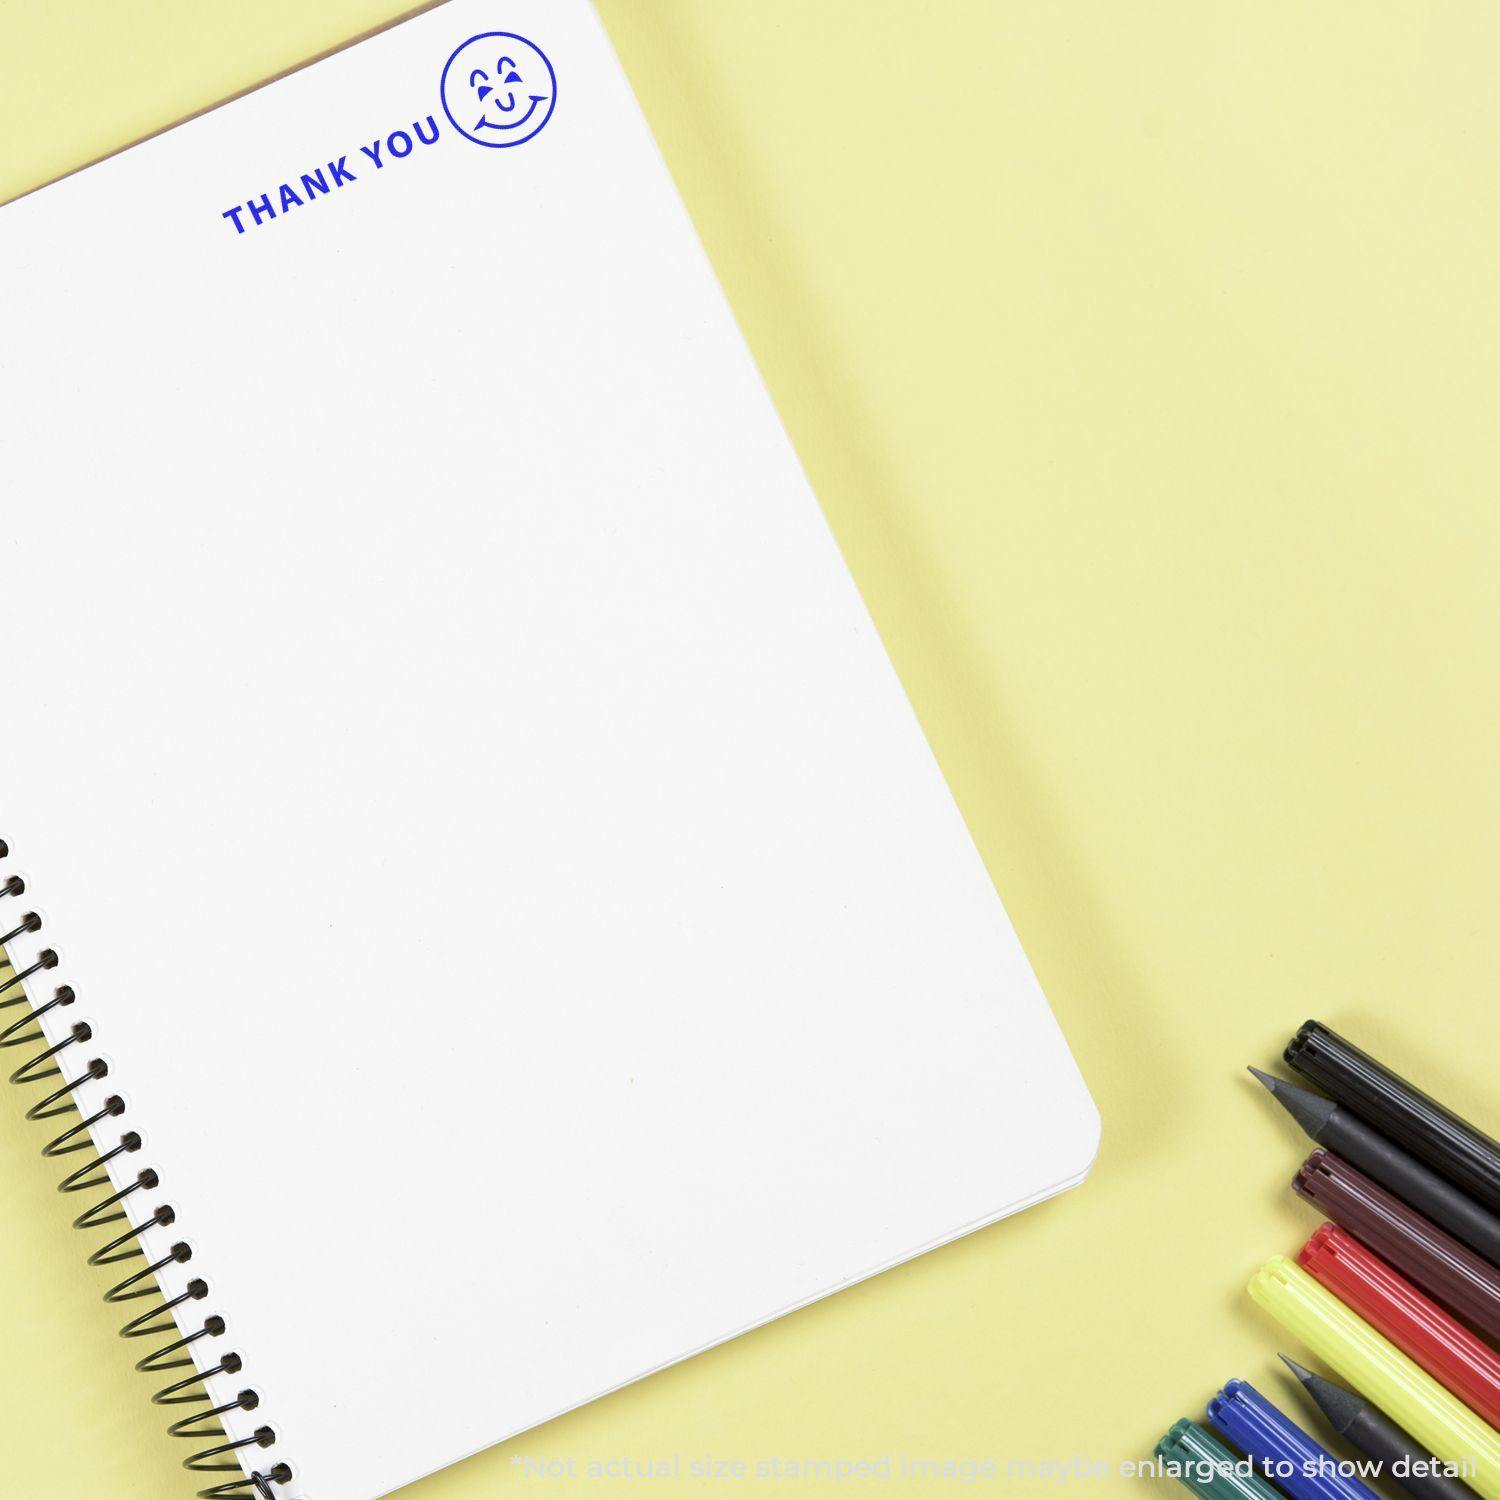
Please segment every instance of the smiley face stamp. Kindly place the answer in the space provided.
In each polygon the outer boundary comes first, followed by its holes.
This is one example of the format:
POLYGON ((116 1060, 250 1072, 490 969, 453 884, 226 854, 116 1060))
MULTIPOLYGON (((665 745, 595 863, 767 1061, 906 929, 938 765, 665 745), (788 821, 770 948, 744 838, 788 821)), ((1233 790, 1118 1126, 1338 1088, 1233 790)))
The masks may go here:
POLYGON ((450 122, 463 136, 482 146, 501 148, 516 146, 534 138, 550 120, 556 101, 557 83, 552 64, 538 46, 517 34, 494 30, 471 37, 454 51, 444 68, 441 83, 442 104, 450 122))

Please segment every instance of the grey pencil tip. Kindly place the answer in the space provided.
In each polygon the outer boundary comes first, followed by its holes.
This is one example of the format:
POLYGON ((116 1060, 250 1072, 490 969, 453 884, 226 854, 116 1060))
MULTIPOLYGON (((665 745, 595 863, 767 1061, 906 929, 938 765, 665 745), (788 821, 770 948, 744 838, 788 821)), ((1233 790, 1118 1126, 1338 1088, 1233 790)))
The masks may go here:
POLYGON ((1343 1434, 1367 1407, 1365 1401, 1354 1393, 1314 1374, 1284 1355, 1279 1356, 1297 1378, 1311 1399, 1338 1433, 1343 1434))
POLYGON ((1321 1133, 1326 1127, 1336 1108, 1334 1102, 1316 1093, 1250 1065, 1247 1069, 1313 1140, 1321 1140, 1321 1133))

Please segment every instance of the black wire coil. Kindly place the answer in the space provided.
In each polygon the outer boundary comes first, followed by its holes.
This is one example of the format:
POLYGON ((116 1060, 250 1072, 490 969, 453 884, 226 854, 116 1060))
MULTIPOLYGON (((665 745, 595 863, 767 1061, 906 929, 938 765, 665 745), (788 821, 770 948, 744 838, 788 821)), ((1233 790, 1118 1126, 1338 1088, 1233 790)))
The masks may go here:
MULTIPOLYGON (((142 1149, 140 1135, 127 1128, 112 1149, 102 1150, 94 1141, 94 1128, 124 1116, 127 1106, 117 1094, 107 1097, 102 1108, 85 1119, 72 1094, 77 1087, 108 1076, 108 1063, 90 1058, 74 1076, 63 1062, 69 1052, 92 1041, 92 1027, 76 1022, 62 1041, 51 1046, 39 1018, 74 1005, 76 997, 70 985, 57 986, 51 1000, 37 1007, 26 993, 26 982, 58 965, 57 952, 44 947, 24 970, 17 970, 0 954, 0 1012, 22 1005, 27 1011, 0 1030, 0 1048, 43 1047, 9 1076, 14 1085, 46 1087, 46 1094, 27 1108, 27 1120, 46 1121, 77 1114, 81 1117, 41 1148, 44 1157, 57 1158, 88 1151, 90 1159, 62 1179, 58 1189, 66 1194, 105 1188, 109 1194, 72 1221, 78 1230, 94 1231, 118 1224, 127 1226, 89 1254, 89 1265, 104 1267, 147 1258, 138 1238, 147 1228, 172 1226, 177 1214, 170 1204, 158 1204, 132 1228, 124 1204, 135 1195, 155 1194, 160 1179, 154 1169, 142 1168, 128 1187, 115 1191, 108 1164, 142 1149)), ((156 1277, 166 1266, 190 1262, 193 1252, 186 1243, 175 1243, 161 1259, 134 1269, 102 1295, 105 1302, 117 1305, 151 1297, 156 1301, 125 1324, 120 1336, 131 1339, 167 1336, 172 1340, 137 1361, 136 1369, 151 1375, 193 1369, 152 1395, 156 1406, 194 1408, 168 1427, 174 1438, 210 1444, 183 1460, 185 1469, 203 1476, 235 1475, 197 1491, 202 1500, 282 1500, 277 1491, 293 1479, 288 1463, 277 1461, 261 1471, 241 1462, 242 1450, 269 1450, 278 1440, 274 1429, 266 1425, 239 1441, 230 1440, 220 1419, 232 1410, 254 1411, 261 1404, 258 1392, 246 1387, 231 1402, 215 1405, 205 1383, 214 1376, 238 1376, 244 1364, 238 1353, 225 1352, 211 1369, 198 1374, 193 1350, 201 1341, 225 1335, 225 1319, 208 1315, 197 1332, 183 1336, 176 1317, 177 1310, 209 1296, 208 1282, 195 1278, 180 1295, 167 1299, 156 1277)), ((41 916, 18 905, 27 888, 21 875, 0 878, 1 950, 16 938, 42 929, 41 916)), ((0 838, 0 861, 9 857, 9 846, 0 838)))

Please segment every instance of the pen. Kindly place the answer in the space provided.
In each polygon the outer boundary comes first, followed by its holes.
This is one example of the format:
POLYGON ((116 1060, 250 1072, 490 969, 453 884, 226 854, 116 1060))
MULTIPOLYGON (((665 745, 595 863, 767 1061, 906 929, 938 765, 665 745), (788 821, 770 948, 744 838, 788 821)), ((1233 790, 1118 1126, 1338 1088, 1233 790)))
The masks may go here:
POLYGON ((1244 1469, 1235 1455, 1198 1424, 1184 1418, 1178 1421, 1157 1443, 1154 1451, 1163 1464, 1173 1466, 1169 1473, 1202 1500, 1282 1500, 1276 1489, 1264 1480, 1244 1469))
POLYGON ((1294 1500, 1378 1500, 1373 1491, 1356 1477, 1339 1471, 1339 1461, 1247 1382, 1237 1379, 1229 1381, 1207 1404, 1210 1422, 1227 1440, 1255 1461, 1258 1470, 1294 1500))
POLYGON ((1338 1034, 1313 1019, 1303 1025, 1284 1051, 1285 1062, 1368 1122, 1494 1211, 1500 1211, 1500 1144, 1338 1034))
POLYGON ((1297 1257, 1300 1265, 1492 1426, 1500 1427, 1500 1356, 1435 1304, 1395 1270, 1337 1226, 1325 1223, 1314 1233, 1297 1257))
POLYGON ((1267 1262, 1249 1283, 1252 1297, 1390 1418, 1440 1459, 1457 1467, 1472 1466, 1471 1487, 1490 1500, 1500 1500, 1500 1435, 1299 1267, 1280 1255, 1267 1262))
POLYGON ((1496 1264, 1500 1266, 1500 1217, 1340 1104, 1251 1066, 1249 1070, 1314 1141, 1339 1155, 1422 1214, 1496 1264))
POLYGON ((1295 1191, 1423 1289, 1439 1303, 1492 1338, 1500 1336, 1500 1273, 1480 1256, 1431 1223, 1341 1158, 1320 1149, 1311 1154, 1292 1181, 1295 1191))

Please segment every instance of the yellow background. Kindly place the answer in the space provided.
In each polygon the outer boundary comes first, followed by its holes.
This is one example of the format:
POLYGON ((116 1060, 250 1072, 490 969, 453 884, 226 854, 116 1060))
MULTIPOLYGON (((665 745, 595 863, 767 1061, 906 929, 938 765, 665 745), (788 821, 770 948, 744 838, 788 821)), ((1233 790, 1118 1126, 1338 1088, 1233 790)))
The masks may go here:
MULTIPOLYGON (((1304 1144, 1239 1069, 1268 1062, 1308 1013, 1344 1028, 1494 1131, 1500 957, 1500 784, 1495 761, 1500 655, 1500 191, 1500 11, 1491 4, 983 0, 604 0, 605 18, 806 465, 1103 1112, 1104 1150, 1086 1187, 537 1431, 408 1491, 417 1500, 467 1500, 565 1485, 522 1476, 512 1458, 1060 1458, 1133 1457, 1236 1373, 1286 1396, 1272 1365, 1278 1338, 1242 1292, 1260 1258, 1293 1249, 1315 1222, 1285 1188, 1304 1144)), ((11 195, 394 15, 390 0, 0 0, 0 199, 11 195)), ((0 1488, 6 1496, 157 1500, 190 1493, 68 1223, 15 1098, 0 1113, 0 1488)), ((829 1494, 830 1482, 723 1482, 760 1493, 829 1494)), ((312 1114, 307 1128, 332 1158, 358 1140, 312 1114)), ((144 933, 140 962, 171 963, 170 932, 144 933)), ((295 1275, 297 1225, 269 1236, 295 1275)), ((11 733, 47 733, 11 701, 11 733)), ((685 1477, 647 1487, 677 1496, 706 1488, 685 1477)))

